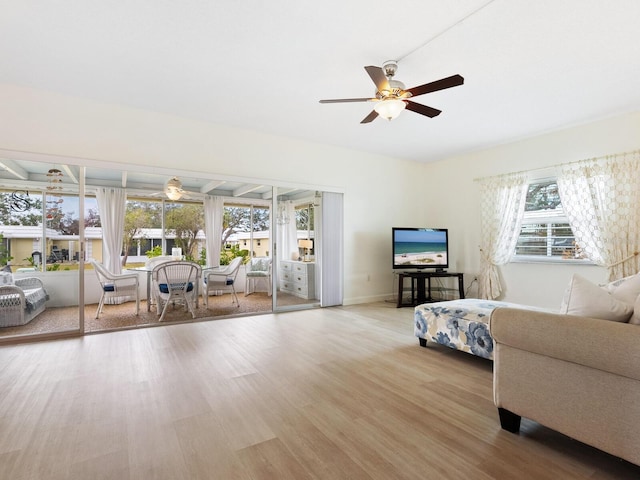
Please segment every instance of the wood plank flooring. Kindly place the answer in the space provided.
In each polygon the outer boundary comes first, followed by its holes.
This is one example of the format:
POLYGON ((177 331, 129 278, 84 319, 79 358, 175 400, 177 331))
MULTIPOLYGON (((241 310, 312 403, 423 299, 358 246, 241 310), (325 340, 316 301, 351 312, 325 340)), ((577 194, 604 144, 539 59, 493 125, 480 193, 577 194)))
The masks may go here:
POLYGON ((73 339, 0 347, 0 479, 147 479, 379 479, 603 479, 640 478, 640 469, 525 419, 519 436, 501 430, 492 400, 492 365, 489 361, 442 347, 421 348, 413 334, 413 310, 382 303, 236 318, 94 335, 73 339))

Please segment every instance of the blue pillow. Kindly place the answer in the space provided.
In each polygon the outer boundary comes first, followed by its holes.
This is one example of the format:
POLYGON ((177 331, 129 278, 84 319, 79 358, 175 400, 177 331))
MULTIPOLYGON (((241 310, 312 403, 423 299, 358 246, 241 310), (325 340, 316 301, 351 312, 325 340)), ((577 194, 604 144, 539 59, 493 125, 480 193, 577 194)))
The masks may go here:
MULTIPOLYGON (((226 285, 232 285, 234 284, 234 280, 231 278, 227 277, 226 280, 226 285)), ((208 277, 205 276, 204 279, 204 283, 207 284, 208 282, 208 277)))
MULTIPOLYGON (((163 284, 159 284, 159 289, 161 293, 167 294, 169 293, 169 289, 167 284, 165 283, 161 283, 163 284)), ((187 288, 187 292, 189 292, 193 290, 193 283, 189 281, 187 288)), ((182 288, 183 284, 182 283, 178 283, 176 284, 172 284, 172 287, 177 288, 175 287, 182 288)))

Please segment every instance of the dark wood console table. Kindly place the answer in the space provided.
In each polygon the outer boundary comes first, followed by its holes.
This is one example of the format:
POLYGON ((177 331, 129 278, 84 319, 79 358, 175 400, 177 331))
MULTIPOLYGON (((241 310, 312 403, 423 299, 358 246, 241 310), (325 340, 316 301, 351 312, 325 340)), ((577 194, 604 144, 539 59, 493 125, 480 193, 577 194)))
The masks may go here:
POLYGON ((445 272, 439 272, 435 271, 427 272, 421 271, 419 272, 402 272, 398 274, 398 292, 397 307, 410 306, 415 306, 424 303, 439 301, 433 299, 431 292, 431 278, 458 277, 458 292, 461 299, 465 298, 464 293, 463 273, 445 272), (404 286, 404 278, 411 278, 411 304, 402 303, 402 299, 404 286))

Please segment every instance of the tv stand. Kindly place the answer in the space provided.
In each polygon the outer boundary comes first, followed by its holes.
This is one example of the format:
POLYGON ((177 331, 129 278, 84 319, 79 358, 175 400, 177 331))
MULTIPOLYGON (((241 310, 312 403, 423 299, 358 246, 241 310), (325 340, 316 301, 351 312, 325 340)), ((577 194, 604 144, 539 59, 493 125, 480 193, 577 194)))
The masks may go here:
POLYGON ((397 308, 405 306, 414 306, 430 302, 439 301, 432 297, 431 290, 431 278, 458 277, 458 290, 459 298, 464 299, 464 288, 463 273, 446 272, 442 269, 437 269, 434 271, 399 272, 398 277, 398 291, 397 308), (411 303, 407 304, 402 302, 404 283, 405 278, 411 278, 411 303))

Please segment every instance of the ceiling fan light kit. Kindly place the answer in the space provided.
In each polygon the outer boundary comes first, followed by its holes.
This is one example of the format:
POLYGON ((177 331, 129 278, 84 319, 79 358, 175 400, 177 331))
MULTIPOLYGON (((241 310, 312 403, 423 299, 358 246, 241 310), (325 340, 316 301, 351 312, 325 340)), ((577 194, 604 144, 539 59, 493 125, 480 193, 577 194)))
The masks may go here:
POLYGON ((400 114, 406 107, 406 103, 400 99, 387 98, 377 102, 374 108, 378 115, 390 121, 400 115, 400 114))
POLYGON ((171 200, 179 200, 182 196, 182 184, 177 177, 173 177, 165 183, 164 191, 167 197, 171 200))
POLYGON ((373 98, 361 98, 339 99, 319 100, 322 103, 376 102, 373 111, 359 123, 369 123, 379 116, 391 120, 395 118, 405 109, 432 118, 440 114, 440 110, 411 101, 409 98, 461 85, 464 83, 464 78, 458 74, 405 90, 405 86, 402 82, 392 79, 397 70, 397 61, 386 61, 382 67, 372 66, 366 66, 365 69, 376 86, 376 91, 373 98))

